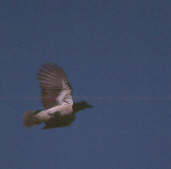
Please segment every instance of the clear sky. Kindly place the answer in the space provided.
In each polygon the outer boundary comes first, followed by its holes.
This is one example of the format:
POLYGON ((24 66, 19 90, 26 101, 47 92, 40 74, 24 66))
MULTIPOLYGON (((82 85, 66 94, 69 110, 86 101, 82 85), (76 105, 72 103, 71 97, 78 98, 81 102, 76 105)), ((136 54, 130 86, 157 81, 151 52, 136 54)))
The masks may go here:
POLYGON ((1 0, 0 5, 0 105, 1 109, 0 128, 1 135, 0 140, 0 169, 171 169, 171 164, 171 41, 171 0, 145 0, 141 1, 133 0, 49 0, 1 0), (88 109, 77 114, 77 118, 71 127, 42 130, 43 125, 29 129, 23 128, 23 112, 42 108, 39 83, 37 76, 40 66, 47 62, 55 63, 63 67, 67 74, 74 90, 74 97, 76 101, 85 100, 94 105, 94 109, 88 109))

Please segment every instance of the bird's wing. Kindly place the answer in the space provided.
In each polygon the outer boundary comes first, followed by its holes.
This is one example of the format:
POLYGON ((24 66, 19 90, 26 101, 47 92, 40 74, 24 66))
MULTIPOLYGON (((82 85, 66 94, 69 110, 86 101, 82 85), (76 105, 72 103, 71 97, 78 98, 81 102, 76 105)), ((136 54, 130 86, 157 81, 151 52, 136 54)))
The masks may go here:
POLYGON ((47 64, 43 65, 39 73, 38 74, 38 78, 40 81, 40 86, 42 90, 42 103, 45 108, 50 108, 56 105, 60 105, 64 103, 71 104, 73 104, 72 95, 72 90, 71 85, 70 85, 66 75, 62 68, 61 68, 55 64, 47 64))

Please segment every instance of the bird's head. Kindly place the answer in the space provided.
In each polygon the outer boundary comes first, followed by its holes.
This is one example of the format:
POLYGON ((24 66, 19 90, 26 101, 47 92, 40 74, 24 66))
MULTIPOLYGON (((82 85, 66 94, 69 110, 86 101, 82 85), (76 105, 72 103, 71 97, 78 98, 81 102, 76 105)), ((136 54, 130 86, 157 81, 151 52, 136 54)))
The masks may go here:
POLYGON ((83 101, 79 101, 81 102, 74 103, 73 108, 74 112, 76 113, 80 111, 88 108, 92 108, 93 106, 89 104, 87 103, 89 102, 83 101))

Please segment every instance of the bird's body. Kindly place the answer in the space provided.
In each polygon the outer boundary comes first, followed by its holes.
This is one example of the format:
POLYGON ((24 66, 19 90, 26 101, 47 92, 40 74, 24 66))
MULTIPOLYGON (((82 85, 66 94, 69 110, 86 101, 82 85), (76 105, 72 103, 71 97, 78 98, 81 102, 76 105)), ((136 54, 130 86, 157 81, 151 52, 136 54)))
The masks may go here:
POLYGON ((75 104, 73 101, 72 90, 71 85, 70 85, 66 75, 62 68, 61 68, 55 64, 45 64, 47 65, 43 65, 38 75, 38 79, 40 80, 40 86, 42 90, 42 103, 45 108, 45 110, 37 111, 29 111, 24 113, 24 123, 26 127, 31 127, 35 125, 39 124, 43 122, 46 124, 45 128, 60 127, 66 126, 70 124, 74 118, 74 114, 79 111, 86 108, 91 107, 93 107, 86 102, 80 102, 80 107, 78 102, 76 107, 75 104))
POLYGON ((36 118, 42 121, 46 121, 45 122, 53 118, 58 115, 63 116, 67 115, 72 114, 73 111, 72 104, 60 104, 62 105, 58 105, 48 109, 43 110, 36 114, 35 117, 36 118))

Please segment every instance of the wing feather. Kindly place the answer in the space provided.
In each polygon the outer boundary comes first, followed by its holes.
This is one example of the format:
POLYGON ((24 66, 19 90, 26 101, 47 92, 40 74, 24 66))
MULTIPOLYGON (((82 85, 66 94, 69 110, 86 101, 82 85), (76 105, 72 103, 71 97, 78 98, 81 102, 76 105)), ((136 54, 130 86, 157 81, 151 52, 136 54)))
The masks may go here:
MULTIPOLYGON (((66 75, 62 68, 58 66, 55 64, 46 64, 41 66, 43 67, 41 68, 39 73, 38 74, 38 78, 40 81, 40 86, 42 90, 42 103, 45 108, 49 108, 59 104, 58 98, 62 99, 61 98, 62 93, 66 93, 66 95, 72 95, 72 90, 66 75), (66 90, 68 92, 63 92, 66 90)), ((62 98, 63 99, 65 98, 65 94, 62 98)))

